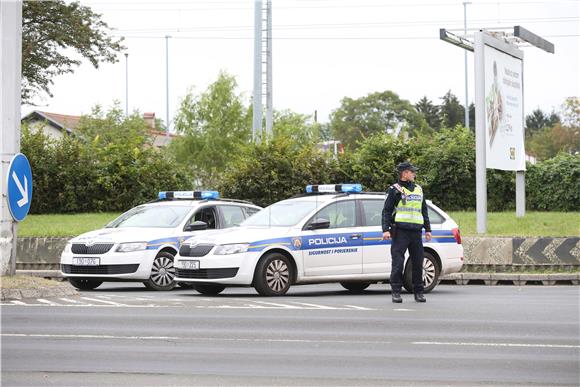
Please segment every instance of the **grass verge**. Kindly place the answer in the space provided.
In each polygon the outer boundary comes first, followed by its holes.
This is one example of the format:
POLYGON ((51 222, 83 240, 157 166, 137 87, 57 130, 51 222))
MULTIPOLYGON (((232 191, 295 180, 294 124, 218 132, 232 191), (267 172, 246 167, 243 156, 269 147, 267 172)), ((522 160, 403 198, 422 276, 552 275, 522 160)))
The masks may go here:
POLYGON ((36 215, 30 215, 26 217, 24 221, 19 224, 18 237, 72 237, 93 230, 101 228, 113 220, 121 214, 119 213, 84 213, 82 214, 68 214, 64 215, 58 214, 36 215))
MULTIPOLYGON (((487 219, 487 232, 484 236, 527 237, 576 237, 580 236, 580 212, 527 212, 523 218, 517 218, 515 212, 489 213, 487 219)), ((476 216, 475 212, 449 212, 448 214, 458 223, 462 236, 483 236, 476 233, 476 216)))

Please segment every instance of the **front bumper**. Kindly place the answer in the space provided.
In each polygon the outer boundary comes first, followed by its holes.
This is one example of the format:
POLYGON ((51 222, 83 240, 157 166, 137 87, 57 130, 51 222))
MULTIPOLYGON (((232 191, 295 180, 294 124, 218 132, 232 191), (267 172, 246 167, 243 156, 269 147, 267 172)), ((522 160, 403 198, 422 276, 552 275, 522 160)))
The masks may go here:
POLYGON ((206 283, 218 283, 226 285, 251 285, 253 281, 255 267, 260 255, 259 253, 249 252, 236 254, 226 255, 208 255, 200 257, 188 257, 177 255, 174 263, 176 270, 175 282, 206 283), (199 261, 199 269, 183 269, 183 261, 199 261))
POLYGON ((139 251, 123 253, 115 252, 108 252, 104 254, 78 254, 63 252, 61 256, 60 269, 63 277, 69 278, 105 278, 135 280, 146 280, 150 277, 152 265, 154 259, 157 251, 153 250, 141 250, 139 251), (99 258, 99 265, 77 265, 73 264, 73 258, 99 258))

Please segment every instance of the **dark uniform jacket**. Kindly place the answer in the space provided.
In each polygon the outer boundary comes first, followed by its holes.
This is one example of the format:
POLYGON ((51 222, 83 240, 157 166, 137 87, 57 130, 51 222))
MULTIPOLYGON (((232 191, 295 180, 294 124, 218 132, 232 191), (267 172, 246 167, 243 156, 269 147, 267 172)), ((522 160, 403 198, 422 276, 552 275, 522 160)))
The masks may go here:
MULTIPOLYGON (((382 213, 382 228, 383 232, 393 232, 392 228, 411 230, 420 230, 424 227, 426 232, 431 232, 430 224, 426 202, 423 196, 422 209, 422 214, 424 221, 423 225, 399 222, 395 226, 394 221, 395 216, 394 211, 402 196, 401 192, 391 185, 387 191, 387 196, 382 213)), ((415 184, 412 182, 398 180, 398 184, 411 191, 415 190, 415 184)))

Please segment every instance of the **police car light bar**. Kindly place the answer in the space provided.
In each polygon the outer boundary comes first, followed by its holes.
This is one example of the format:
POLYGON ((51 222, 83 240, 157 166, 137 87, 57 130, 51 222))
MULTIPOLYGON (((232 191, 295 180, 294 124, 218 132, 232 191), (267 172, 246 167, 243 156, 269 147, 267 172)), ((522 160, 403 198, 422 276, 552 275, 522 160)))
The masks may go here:
POLYGON ((306 192, 309 193, 358 193, 362 192, 362 184, 327 184, 325 185, 310 185, 306 186, 306 192))
POLYGON ((219 199, 219 192, 215 191, 163 191, 159 193, 159 199, 196 199, 201 200, 205 199, 209 200, 214 199, 219 199))

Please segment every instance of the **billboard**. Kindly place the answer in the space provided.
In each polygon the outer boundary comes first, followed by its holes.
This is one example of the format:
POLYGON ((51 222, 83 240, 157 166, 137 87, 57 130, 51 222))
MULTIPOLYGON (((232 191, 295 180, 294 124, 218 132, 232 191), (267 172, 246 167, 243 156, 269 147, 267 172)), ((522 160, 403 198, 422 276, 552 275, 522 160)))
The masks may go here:
POLYGON ((486 44, 484 48, 485 131, 486 155, 486 168, 504 170, 521 171, 525 170, 524 128, 523 121, 523 78, 522 74, 523 66, 522 60, 498 50, 486 44))

